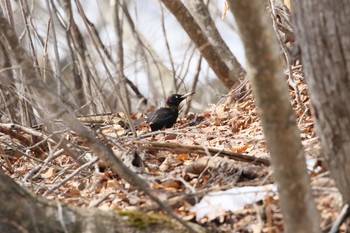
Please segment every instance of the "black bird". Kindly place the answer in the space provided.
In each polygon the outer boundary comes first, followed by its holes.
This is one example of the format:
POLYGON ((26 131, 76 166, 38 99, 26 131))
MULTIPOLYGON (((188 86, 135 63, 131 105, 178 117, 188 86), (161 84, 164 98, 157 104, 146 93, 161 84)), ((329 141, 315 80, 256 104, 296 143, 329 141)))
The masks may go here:
POLYGON ((145 117, 136 121, 137 125, 143 121, 147 121, 150 125, 152 131, 160 130, 160 129, 173 127, 172 126, 175 124, 178 117, 179 109, 179 104, 185 99, 189 96, 194 95, 194 91, 189 93, 183 94, 173 94, 169 96, 166 100, 167 107, 164 107, 159 109, 154 112, 149 114, 145 117))

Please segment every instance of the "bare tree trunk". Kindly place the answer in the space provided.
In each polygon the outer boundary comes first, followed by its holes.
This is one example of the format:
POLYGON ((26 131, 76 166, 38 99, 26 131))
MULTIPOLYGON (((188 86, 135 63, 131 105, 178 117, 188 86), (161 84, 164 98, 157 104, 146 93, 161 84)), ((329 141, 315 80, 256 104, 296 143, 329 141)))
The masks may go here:
POLYGON ((349 161, 350 137, 350 107, 349 103, 350 97, 350 16, 350 8, 349 1, 340 0, 336 1, 329 0, 319 1, 314 0, 308 1, 301 1, 293 0, 292 5, 295 15, 295 20, 297 28, 297 41, 300 47, 302 54, 302 59, 316 123, 316 130, 321 142, 322 151, 330 171, 346 203, 350 203, 350 165, 349 161))
POLYGON ((287 84, 283 74, 283 58, 277 42, 270 17, 265 9, 264 2, 259 0, 250 1, 240 0, 229 0, 229 5, 231 10, 234 14, 245 48, 248 68, 248 75, 252 83, 254 96, 259 110, 264 131, 271 157, 274 175, 277 183, 285 228, 285 232, 296 233, 312 233, 320 232, 319 219, 315 204, 313 200, 303 151, 298 129, 296 125, 295 116, 289 98, 287 84))

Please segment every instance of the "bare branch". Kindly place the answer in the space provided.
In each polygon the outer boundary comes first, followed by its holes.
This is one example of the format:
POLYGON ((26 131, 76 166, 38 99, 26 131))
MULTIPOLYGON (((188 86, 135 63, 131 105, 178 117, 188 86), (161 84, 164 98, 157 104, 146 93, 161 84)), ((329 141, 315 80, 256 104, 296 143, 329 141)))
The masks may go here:
POLYGON ((185 6, 178 0, 162 0, 162 2, 168 9, 176 18, 184 29, 193 42, 195 43, 199 51, 206 60, 214 72, 227 88, 231 88, 234 84, 238 83, 239 79, 245 76, 245 72, 238 62, 237 63, 227 64, 225 63, 217 49, 212 43, 202 30, 185 6))

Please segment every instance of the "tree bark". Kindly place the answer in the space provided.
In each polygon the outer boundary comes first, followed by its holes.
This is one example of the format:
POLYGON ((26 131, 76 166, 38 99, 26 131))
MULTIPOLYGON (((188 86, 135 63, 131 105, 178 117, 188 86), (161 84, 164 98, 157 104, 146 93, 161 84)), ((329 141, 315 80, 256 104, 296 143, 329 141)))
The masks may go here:
POLYGON ((251 80, 254 94, 271 157, 271 161, 275 178, 277 183, 284 224, 285 228, 285 232, 311 233, 320 231, 318 214, 313 200, 303 151, 298 129, 296 125, 295 116, 290 102, 289 93, 286 81, 283 74, 283 58, 277 42, 270 17, 265 9, 264 2, 259 0, 250 1, 238 0, 228 0, 229 6, 235 17, 246 52, 248 76, 251 80))
MULTIPOLYGON (((49 233, 53 232, 57 233, 62 232, 113 232, 117 233, 140 232, 188 232, 179 224, 170 218, 162 215, 150 215, 134 212, 119 212, 121 213, 102 211, 97 209, 73 207, 62 205, 58 202, 45 200, 41 198, 36 197, 22 188, 0 170, 0 228, 0 232, 14 233, 33 232, 49 233)), ((205 232, 202 230, 198 232, 205 232)))
MULTIPOLYGON (((211 35, 221 39, 214 42, 219 43, 219 44, 213 45, 213 40, 210 40, 207 36, 202 30, 190 13, 180 0, 161 0, 162 2, 168 9, 176 18, 191 39, 196 45, 199 51, 206 60, 210 67, 227 88, 229 89, 235 84, 239 81, 239 79, 245 76, 245 71, 235 58, 230 51, 223 52, 221 51, 228 48, 226 44, 221 44, 220 43, 224 43, 217 31, 212 28, 211 35), (231 53, 231 57, 232 59, 228 61, 226 58, 228 53, 231 53)), ((212 20, 206 19, 210 21, 212 20)))
POLYGON ((293 0, 292 5, 294 12, 297 31, 297 43, 299 44, 302 54, 302 61, 308 86, 316 124, 315 125, 317 134, 321 142, 322 151, 329 169, 346 203, 350 203, 350 164, 349 160, 350 140, 350 107, 349 103, 350 95, 350 14, 350 8, 349 1, 342 0, 334 1, 330 0, 318 1, 314 0, 308 1, 303 1, 293 0))

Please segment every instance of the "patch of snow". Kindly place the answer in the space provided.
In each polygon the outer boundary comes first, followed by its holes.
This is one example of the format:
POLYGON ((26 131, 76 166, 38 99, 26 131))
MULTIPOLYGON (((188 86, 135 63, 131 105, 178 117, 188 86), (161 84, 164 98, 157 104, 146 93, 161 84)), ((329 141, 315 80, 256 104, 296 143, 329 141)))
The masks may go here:
POLYGON ((203 197, 202 200, 190 209, 192 212, 196 213, 196 220, 198 221, 205 216, 208 217, 209 221, 214 219, 219 216, 223 215, 227 211, 235 211, 243 208, 247 204, 252 204, 262 199, 269 193, 278 191, 276 185, 272 184, 271 185, 259 186, 250 186, 233 188, 225 191, 213 192, 203 197))

